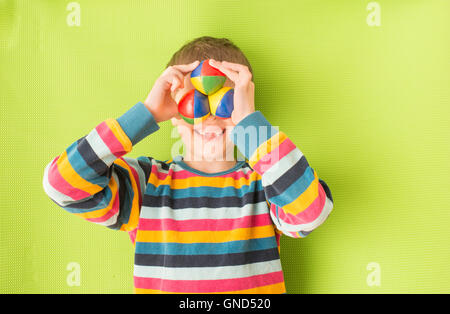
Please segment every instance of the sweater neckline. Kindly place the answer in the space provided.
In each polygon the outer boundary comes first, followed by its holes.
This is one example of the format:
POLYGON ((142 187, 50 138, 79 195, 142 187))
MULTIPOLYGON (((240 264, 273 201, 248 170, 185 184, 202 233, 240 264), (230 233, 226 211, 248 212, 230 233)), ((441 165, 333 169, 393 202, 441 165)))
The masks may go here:
POLYGON ((242 168, 245 163, 245 161, 237 161, 235 165, 229 169, 224 171, 212 173, 209 173, 198 170, 187 165, 183 159, 183 156, 179 155, 173 158, 174 162, 184 169, 199 175, 208 177, 219 176, 233 172, 241 168, 242 168))

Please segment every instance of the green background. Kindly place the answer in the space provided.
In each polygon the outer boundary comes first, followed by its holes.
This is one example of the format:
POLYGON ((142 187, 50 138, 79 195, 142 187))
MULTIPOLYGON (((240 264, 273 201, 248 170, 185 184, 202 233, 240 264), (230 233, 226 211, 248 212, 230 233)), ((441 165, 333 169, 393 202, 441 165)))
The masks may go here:
MULTIPOLYGON (((381 9, 381 25, 370 27, 367 22, 367 0, 187 1, 99 1, 77 0, 81 7, 81 26, 69 27, 66 21, 68 1, 43 0, 25 1, 0 0, 0 103, 1 107, 0 256, 0 293, 132 293, 133 249, 127 234, 89 223, 67 213, 55 205, 42 190, 42 178, 45 165, 72 143, 107 118, 117 118, 137 102, 144 99, 173 53, 189 40, 204 35, 230 38, 245 52, 254 69, 257 106, 272 124, 279 126, 304 152, 312 166, 331 188, 335 202, 334 211, 324 225, 304 239, 281 238, 281 256, 288 293, 389 293, 450 292, 449 245, 450 227, 450 144, 450 36, 449 1, 416 0, 378 1, 381 9), (67 286, 68 267, 72 261, 81 266, 80 286, 67 286), (380 265, 381 286, 369 286, 367 265, 374 262, 380 265)), ((164 122, 160 131, 139 143, 127 157, 152 156, 162 160, 170 157, 172 127, 170 122, 164 122)))

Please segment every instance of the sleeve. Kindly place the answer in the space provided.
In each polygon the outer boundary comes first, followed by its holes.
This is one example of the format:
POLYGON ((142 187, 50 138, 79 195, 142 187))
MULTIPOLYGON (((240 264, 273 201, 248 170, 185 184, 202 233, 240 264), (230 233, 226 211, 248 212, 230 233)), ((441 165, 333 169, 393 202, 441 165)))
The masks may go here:
POLYGON ((260 112, 256 111, 246 117, 233 128, 230 134, 231 139, 238 149, 248 160, 250 165, 261 177, 266 199, 270 207, 270 215, 275 225, 280 232, 290 237, 297 238, 303 238, 325 221, 333 208, 333 199, 329 188, 325 182, 319 178, 315 170, 311 167, 303 154, 287 136, 269 123, 260 112))
POLYGON ((136 229, 140 210, 148 176, 151 170, 151 161, 146 157, 140 157, 136 159, 123 157, 127 153, 131 151, 133 146, 145 137, 159 129, 158 125, 150 112, 143 103, 139 102, 117 119, 108 119, 99 124, 87 135, 79 139, 67 148, 61 155, 57 156, 44 168, 43 186, 46 193, 55 203, 67 211, 88 221, 102 225, 112 229, 127 231, 131 233, 136 229))

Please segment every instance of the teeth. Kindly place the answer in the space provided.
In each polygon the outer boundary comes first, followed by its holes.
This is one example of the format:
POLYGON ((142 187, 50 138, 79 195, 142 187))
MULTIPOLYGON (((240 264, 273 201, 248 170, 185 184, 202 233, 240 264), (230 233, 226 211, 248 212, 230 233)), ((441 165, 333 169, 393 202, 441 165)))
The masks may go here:
POLYGON ((196 129, 195 131, 201 135, 204 136, 206 135, 211 136, 211 135, 220 136, 223 132, 223 130, 217 130, 213 131, 209 130, 208 131, 201 129, 196 129))

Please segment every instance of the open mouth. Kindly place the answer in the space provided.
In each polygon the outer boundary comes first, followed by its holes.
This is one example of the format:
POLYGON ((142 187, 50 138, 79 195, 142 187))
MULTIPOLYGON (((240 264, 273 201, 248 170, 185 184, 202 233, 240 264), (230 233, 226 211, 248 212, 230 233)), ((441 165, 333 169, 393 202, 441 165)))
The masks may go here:
POLYGON ((220 138, 224 135, 226 128, 222 129, 217 127, 210 128, 212 127, 206 127, 204 128, 194 128, 194 132, 204 140, 207 141, 215 140, 220 138))

